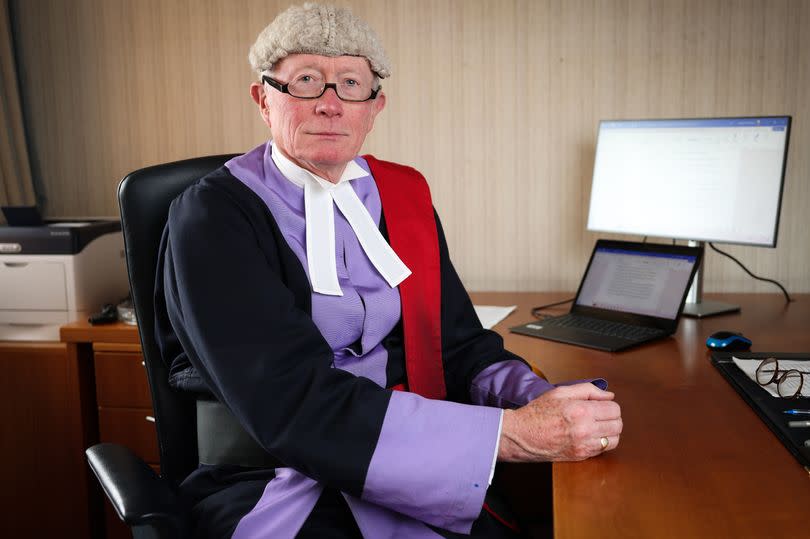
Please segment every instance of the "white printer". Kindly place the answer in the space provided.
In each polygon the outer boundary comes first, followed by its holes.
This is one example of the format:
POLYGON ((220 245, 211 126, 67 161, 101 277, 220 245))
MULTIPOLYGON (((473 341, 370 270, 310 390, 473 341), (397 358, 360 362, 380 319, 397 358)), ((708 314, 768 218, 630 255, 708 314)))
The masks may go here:
POLYGON ((106 303, 115 303, 128 294, 128 282, 125 264, 123 240, 120 222, 107 220, 76 222, 46 222, 40 226, 0 226, 0 340, 59 340, 59 326, 100 309, 106 303))

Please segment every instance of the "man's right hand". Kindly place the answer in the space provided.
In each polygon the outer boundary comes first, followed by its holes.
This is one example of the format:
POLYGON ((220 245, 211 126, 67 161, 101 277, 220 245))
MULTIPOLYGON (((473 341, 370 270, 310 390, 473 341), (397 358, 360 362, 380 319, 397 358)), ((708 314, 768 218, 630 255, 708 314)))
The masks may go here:
POLYGON ((616 448, 622 431, 621 411, 612 392, 601 390, 589 382, 567 386, 561 386, 547 392, 519 409, 504 412, 498 456, 498 461, 521 462, 564 461, 577 461, 586 459, 616 448), (603 448, 602 437, 608 440, 607 447, 603 448))

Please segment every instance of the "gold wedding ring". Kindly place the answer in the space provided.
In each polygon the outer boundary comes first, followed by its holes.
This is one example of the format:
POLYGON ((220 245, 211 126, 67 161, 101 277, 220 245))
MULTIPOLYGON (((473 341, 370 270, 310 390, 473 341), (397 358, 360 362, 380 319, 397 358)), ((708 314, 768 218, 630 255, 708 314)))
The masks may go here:
POLYGON ((601 446, 603 451, 606 450, 609 444, 609 439, 606 437, 602 437, 600 440, 601 446))

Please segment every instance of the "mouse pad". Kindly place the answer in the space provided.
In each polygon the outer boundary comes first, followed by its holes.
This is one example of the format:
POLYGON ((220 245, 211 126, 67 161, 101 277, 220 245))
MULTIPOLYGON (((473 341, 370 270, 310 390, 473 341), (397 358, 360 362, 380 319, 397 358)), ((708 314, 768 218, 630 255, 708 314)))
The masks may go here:
MULTIPOLYGON (((810 353, 784 353, 772 352, 768 353, 738 352, 712 352, 711 362, 770 429, 797 460, 805 467, 810 467, 810 447, 804 447, 804 441, 810 438, 810 429, 792 428, 788 427, 788 421, 805 419, 801 416, 792 416, 782 413, 786 410, 797 408, 810 408, 810 398, 785 399, 772 396, 757 383, 753 381, 733 363, 732 356, 742 359, 763 359, 771 357, 789 359, 795 361, 808 361, 808 368, 804 370, 810 371, 810 353)), ((806 378, 804 384, 810 383, 806 378)))

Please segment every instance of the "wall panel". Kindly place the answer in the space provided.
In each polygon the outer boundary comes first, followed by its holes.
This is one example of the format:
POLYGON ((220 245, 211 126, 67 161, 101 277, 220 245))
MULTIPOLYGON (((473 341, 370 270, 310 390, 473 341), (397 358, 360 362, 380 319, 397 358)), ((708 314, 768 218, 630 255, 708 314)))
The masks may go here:
MULTIPOLYGON (((597 124, 600 118, 791 114, 795 119, 777 250, 729 246, 754 272, 779 279, 792 291, 810 291, 810 244, 805 238, 810 200, 810 128, 810 3, 799 0, 389 0, 346 1, 379 32, 393 62, 394 76, 383 83, 389 101, 365 147, 368 152, 418 167, 429 179, 458 271, 470 289, 519 290, 574 289, 596 236, 585 230, 597 124)), ((267 136, 247 92, 252 76, 245 55, 255 36, 288 1, 246 0, 10 0, 34 174, 43 191, 45 213, 52 216, 116 215, 116 182, 129 171, 147 165, 204 154, 246 151, 267 136)), ((707 257, 706 289, 721 291, 771 291, 772 287, 753 281, 732 263, 711 252, 707 257)))

